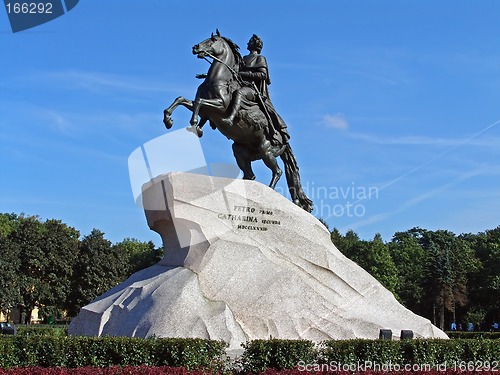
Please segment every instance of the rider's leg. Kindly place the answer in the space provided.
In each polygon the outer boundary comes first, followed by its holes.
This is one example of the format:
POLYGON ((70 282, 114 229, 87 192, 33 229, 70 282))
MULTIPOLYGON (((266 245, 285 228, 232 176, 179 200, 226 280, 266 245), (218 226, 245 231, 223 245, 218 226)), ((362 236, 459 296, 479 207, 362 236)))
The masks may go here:
POLYGON ((241 106, 243 99, 246 99, 251 101, 255 101, 255 94, 253 89, 249 87, 242 87, 233 93, 233 97, 230 106, 230 112, 228 117, 220 119, 221 121, 228 125, 232 125, 237 114, 241 106))

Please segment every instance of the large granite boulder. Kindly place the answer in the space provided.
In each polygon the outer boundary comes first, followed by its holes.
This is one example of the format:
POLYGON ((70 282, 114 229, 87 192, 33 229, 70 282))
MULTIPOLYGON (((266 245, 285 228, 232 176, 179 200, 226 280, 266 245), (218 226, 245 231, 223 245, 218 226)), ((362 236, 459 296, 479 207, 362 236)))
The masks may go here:
POLYGON ((247 340, 274 338, 322 340, 327 339, 378 338, 380 328, 391 329, 396 337, 402 329, 414 330, 415 337, 446 338, 445 334, 428 321, 405 308, 378 281, 356 264, 345 257, 332 243, 327 229, 317 219, 274 191, 258 182, 221 178, 185 173, 172 173, 158 177, 143 187, 143 199, 148 225, 162 236, 166 255, 158 264, 135 274, 82 309, 68 329, 72 335, 102 335, 148 337, 196 337, 224 340, 234 349, 247 340))

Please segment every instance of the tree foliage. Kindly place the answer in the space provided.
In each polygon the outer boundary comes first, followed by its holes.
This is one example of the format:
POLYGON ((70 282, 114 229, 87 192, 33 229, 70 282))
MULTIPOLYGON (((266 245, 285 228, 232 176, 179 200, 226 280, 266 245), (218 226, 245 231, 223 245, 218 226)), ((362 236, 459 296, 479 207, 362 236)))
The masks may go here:
POLYGON ((17 306, 20 302, 20 285, 18 275, 19 275, 20 263, 19 248, 13 245, 10 236, 18 224, 18 219, 17 215, 1 214, 0 217, 0 275, 0 311, 9 312, 12 307, 17 306))
POLYGON ((149 266, 158 262, 161 258, 163 254, 162 251, 158 251, 152 241, 146 242, 142 242, 131 238, 127 238, 115 245, 118 249, 119 253, 126 254, 128 260, 128 264, 126 272, 128 274, 132 274, 149 266))
POLYGON ((332 241, 344 254, 364 268, 395 294, 396 298, 414 312, 428 318, 441 328, 446 329, 452 321, 462 322, 464 327, 472 317, 476 320, 483 316, 484 329, 488 329, 491 323, 499 319, 498 313, 500 304, 500 227, 483 233, 456 235, 449 231, 443 230, 431 231, 419 228, 413 228, 404 232, 396 232, 389 243, 384 244, 378 235, 371 241, 361 240, 357 234, 349 230, 344 236, 335 228, 331 233, 332 241))
MULTIPOLYGON (((465 325, 470 321, 475 324, 488 322, 483 328, 489 328, 492 322, 499 320, 500 298, 500 226, 482 233, 457 235, 445 230, 433 231, 417 228, 395 233, 390 242, 384 242, 378 233, 372 240, 363 240, 352 230, 342 235, 335 227, 331 232, 331 239, 340 251, 374 276, 407 307, 416 313, 426 317, 445 329, 453 320, 465 325)), ((6 312, 15 307, 23 308, 27 318, 34 307, 40 308, 43 315, 59 315, 63 310, 70 316, 76 315, 82 307, 132 274, 159 261, 163 253, 151 243, 128 238, 113 245, 98 228, 83 236, 77 230, 58 220, 53 219, 42 221, 39 217, 13 214, 0 214, 0 293, 0 310, 6 312)))
POLYGON ((368 241, 360 240, 359 236, 351 230, 347 232, 345 236, 341 235, 338 230, 334 230, 331 236, 332 240, 337 246, 342 253, 355 262, 376 278, 381 284, 393 293, 396 291, 398 283, 397 269, 391 256, 388 245, 384 243, 380 234, 377 234, 372 241, 368 241))
POLYGON ((113 245, 100 230, 94 229, 90 234, 80 238, 80 232, 58 220, 50 219, 43 222, 39 217, 10 214, 0 214, 0 266, 2 270, 0 274, 0 311, 7 313, 16 306, 24 312, 25 321, 29 323, 31 311, 37 306, 44 317, 50 316, 59 317, 65 312, 72 316, 76 315, 80 308, 125 279, 134 272, 157 263, 162 252, 157 250, 152 242, 141 242, 134 239, 128 239, 113 245))
POLYGON ((45 298, 48 291, 46 286, 38 281, 43 278, 45 263, 45 255, 43 245, 43 240, 45 232, 43 225, 37 217, 22 217, 17 227, 10 235, 11 241, 11 245, 19 256, 20 262, 19 273, 18 277, 19 279, 21 303, 24 308, 28 322, 31 317, 31 312, 38 304, 39 300, 45 298))
POLYGON ((477 260, 474 255, 469 246, 465 241, 449 231, 440 230, 435 232, 427 231, 423 231, 420 242, 424 250, 427 251, 427 268, 426 283, 427 299, 433 308, 433 319, 436 324, 438 316, 440 328, 444 329, 446 312, 454 313, 456 306, 464 306, 468 300, 467 292, 468 274, 474 272, 477 264, 477 260))
POLYGON ((43 244, 44 260, 43 271, 37 281, 38 285, 46 291, 37 301, 39 305, 45 307, 47 315, 56 315, 58 310, 64 310, 67 306, 66 302, 70 294, 75 264, 78 258, 79 232, 75 229, 57 220, 48 220, 43 224, 45 229, 44 233, 43 244))

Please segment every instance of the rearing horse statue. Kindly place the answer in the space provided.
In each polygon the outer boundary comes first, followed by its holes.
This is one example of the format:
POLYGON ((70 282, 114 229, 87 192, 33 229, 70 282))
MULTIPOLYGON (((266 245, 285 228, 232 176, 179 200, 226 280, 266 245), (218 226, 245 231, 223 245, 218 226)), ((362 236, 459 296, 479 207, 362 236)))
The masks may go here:
POLYGON ((213 129, 217 129, 228 138, 234 141, 232 148, 237 163, 243 174, 243 179, 255 180, 255 176, 250 162, 261 159, 272 172, 272 178, 269 186, 274 189, 282 173, 277 161, 278 155, 282 159, 285 169, 285 174, 290 194, 293 202, 307 211, 311 213, 313 204, 303 191, 300 180, 299 169, 288 140, 277 132, 272 132, 269 115, 263 102, 266 98, 259 96, 260 102, 246 104, 240 108, 232 124, 223 120, 228 114, 233 93, 246 84, 239 78, 238 73, 242 60, 238 46, 228 38, 221 36, 217 30, 217 34, 194 46, 192 52, 200 58, 212 58, 211 65, 202 84, 198 88, 194 102, 180 96, 165 110, 163 121, 168 130, 173 126, 171 115, 180 104, 192 111, 189 130, 201 137, 203 133, 203 127, 208 120, 213 129))

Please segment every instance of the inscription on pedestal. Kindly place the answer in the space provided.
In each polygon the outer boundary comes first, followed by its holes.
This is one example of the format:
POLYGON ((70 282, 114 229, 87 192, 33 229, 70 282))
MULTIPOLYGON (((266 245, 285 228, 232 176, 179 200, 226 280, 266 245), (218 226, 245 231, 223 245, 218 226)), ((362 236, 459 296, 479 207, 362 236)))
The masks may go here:
POLYGON ((237 229, 255 231, 268 231, 272 226, 281 225, 281 221, 271 217, 274 216, 274 211, 270 209, 262 209, 249 206, 242 206, 234 205, 229 213, 218 213, 218 219, 235 222, 237 229))

